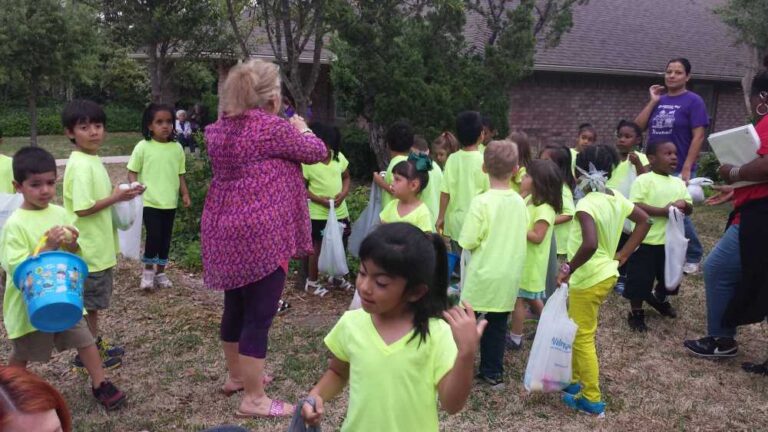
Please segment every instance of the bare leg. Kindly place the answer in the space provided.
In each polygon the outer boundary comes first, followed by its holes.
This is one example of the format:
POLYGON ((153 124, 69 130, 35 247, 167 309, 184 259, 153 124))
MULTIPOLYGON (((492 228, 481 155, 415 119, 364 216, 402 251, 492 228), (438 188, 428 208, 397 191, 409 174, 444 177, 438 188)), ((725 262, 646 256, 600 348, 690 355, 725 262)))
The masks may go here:
POLYGON ((514 310, 512 316, 511 333, 515 335, 521 335, 523 330, 523 326, 526 312, 525 303, 522 298, 517 298, 514 310))
POLYGON ((531 310, 535 315, 540 316, 542 312, 544 306, 544 302, 541 300, 537 299, 535 300, 528 300, 527 302, 530 307, 531 310))
POLYGON ((222 342, 223 349, 227 366, 228 376, 226 381, 222 388, 222 391, 227 392, 240 390, 243 386, 243 380, 240 366, 238 348, 238 342, 222 342))
POLYGON ((145 270, 154 270, 154 264, 145 264, 145 270))
POLYGON ((87 310, 87 314, 85 318, 89 328, 94 338, 98 337, 98 310, 87 310))
POLYGON ((321 250, 321 242, 317 241, 313 241, 314 252, 308 259, 309 263, 308 268, 308 279, 312 281, 318 281, 318 262, 319 254, 321 250))
MULTIPOLYGON (((240 412, 246 414, 251 414, 268 415, 272 401, 266 394, 264 390, 263 377, 265 363, 265 359, 260 359, 252 357, 240 355, 239 360, 245 389, 245 393, 239 407, 240 412)), ((284 404, 284 413, 287 415, 292 415, 294 407, 290 404, 284 404)))
POLYGON ((165 271, 165 265, 157 265, 157 269, 156 273, 158 274, 166 272, 165 271))
POLYGON ((91 378, 93 388, 99 388, 105 380, 105 373, 102 365, 102 361, 96 345, 91 345, 77 350, 81 359, 91 378))

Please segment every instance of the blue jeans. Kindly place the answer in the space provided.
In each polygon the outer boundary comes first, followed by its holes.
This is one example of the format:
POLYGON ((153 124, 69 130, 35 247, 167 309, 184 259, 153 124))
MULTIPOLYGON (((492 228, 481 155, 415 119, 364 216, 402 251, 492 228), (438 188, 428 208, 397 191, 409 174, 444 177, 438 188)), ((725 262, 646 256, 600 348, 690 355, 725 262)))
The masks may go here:
POLYGON ((704 275, 706 298, 708 335, 714 337, 734 337, 736 333, 736 327, 724 327, 722 321, 727 307, 735 292, 737 286, 742 279, 741 267, 739 233, 739 225, 731 225, 708 256, 704 265, 704 275))

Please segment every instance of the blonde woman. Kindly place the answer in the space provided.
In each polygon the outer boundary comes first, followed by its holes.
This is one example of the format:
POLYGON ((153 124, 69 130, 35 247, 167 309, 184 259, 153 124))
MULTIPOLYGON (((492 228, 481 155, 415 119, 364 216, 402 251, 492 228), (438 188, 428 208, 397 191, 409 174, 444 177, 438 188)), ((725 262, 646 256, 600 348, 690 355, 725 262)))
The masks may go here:
POLYGON ((268 334, 285 282, 288 262, 292 257, 309 255, 313 251, 304 182, 300 165, 320 162, 328 157, 325 143, 314 135, 300 116, 293 116, 289 121, 278 117, 281 99, 278 67, 256 59, 234 67, 225 81, 222 96, 223 117, 207 127, 205 133, 213 174, 201 221, 202 251, 205 284, 209 289, 225 291, 224 310, 221 325, 221 340, 229 374, 221 392, 229 396, 244 389, 244 396, 236 413, 238 417, 274 417, 291 415, 295 407, 282 401, 270 399, 264 391, 264 371, 268 334))

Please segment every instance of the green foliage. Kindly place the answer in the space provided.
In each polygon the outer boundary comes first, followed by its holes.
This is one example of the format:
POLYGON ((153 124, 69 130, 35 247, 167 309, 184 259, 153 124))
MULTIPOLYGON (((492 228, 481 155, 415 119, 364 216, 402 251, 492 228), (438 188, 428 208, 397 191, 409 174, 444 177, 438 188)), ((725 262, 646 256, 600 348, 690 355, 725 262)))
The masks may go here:
POLYGON ((347 125, 341 129, 342 137, 341 151, 349 161, 349 169, 351 177, 355 179, 364 180, 370 179, 371 173, 378 170, 377 168, 375 156, 372 152, 369 145, 369 138, 367 132, 353 125, 347 125))
POLYGON ((202 133, 197 133, 195 137, 198 147, 199 153, 197 157, 191 156, 187 158, 187 171, 185 178, 189 191, 191 202, 191 207, 187 208, 180 207, 177 211, 172 240, 171 257, 181 265, 190 270, 202 270, 200 239, 200 223, 203 211, 205 200, 212 176, 212 169, 207 155, 204 137, 202 133))
POLYGON ((698 164, 697 173, 697 177, 707 177, 717 183, 722 181, 718 172, 718 169, 721 165, 714 153, 715 152, 703 152, 700 156, 698 164))
POLYGON ((350 191, 345 201, 347 205, 349 213, 349 217, 351 221, 356 221, 362 212, 368 204, 370 193, 370 186, 362 185, 364 186, 359 186, 350 191))
POLYGON ((714 9, 715 13, 718 14, 725 23, 737 32, 739 40, 763 52, 768 51, 768 0, 728 0, 726 3, 714 9))
MULTIPOLYGON (((108 105, 104 107, 107 117, 107 132, 134 132, 140 130, 141 110, 136 108, 117 105, 108 105)), ((0 127, 5 137, 22 136, 29 136, 30 128, 30 121, 28 109, 19 107, 0 107, 0 127)), ((61 112, 64 105, 49 105, 38 109, 38 132, 42 135, 56 135, 64 133, 61 121, 61 112)))
MULTIPOLYGON (((204 95, 210 95, 215 88, 217 77, 211 63, 210 62, 194 60, 180 60, 174 65, 173 74, 171 78, 177 95, 179 95, 179 101, 181 105, 187 107, 199 102, 204 95)), ((218 107, 214 107, 214 113, 218 107)))

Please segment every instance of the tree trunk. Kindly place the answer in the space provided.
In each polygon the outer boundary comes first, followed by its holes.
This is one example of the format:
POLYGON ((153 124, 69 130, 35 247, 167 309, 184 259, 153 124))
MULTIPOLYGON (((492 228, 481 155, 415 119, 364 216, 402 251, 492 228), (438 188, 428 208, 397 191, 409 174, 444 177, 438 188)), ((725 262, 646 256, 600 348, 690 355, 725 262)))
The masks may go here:
POLYGON ((36 98, 37 98, 38 86, 36 80, 33 79, 30 85, 30 92, 28 96, 28 108, 30 116, 30 145, 37 147, 38 125, 38 116, 36 98))
POLYGON ((149 66, 151 90, 151 102, 158 103, 161 101, 163 92, 162 87, 162 72, 157 53, 158 48, 157 44, 153 44, 148 47, 149 55, 149 66))
POLYGON ((380 170, 384 170, 388 166, 390 158, 389 152, 386 146, 385 139, 385 131, 382 126, 374 122, 370 122, 368 125, 369 139, 369 145, 376 157, 377 163, 380 170))

